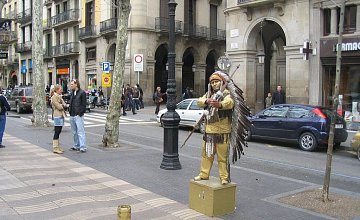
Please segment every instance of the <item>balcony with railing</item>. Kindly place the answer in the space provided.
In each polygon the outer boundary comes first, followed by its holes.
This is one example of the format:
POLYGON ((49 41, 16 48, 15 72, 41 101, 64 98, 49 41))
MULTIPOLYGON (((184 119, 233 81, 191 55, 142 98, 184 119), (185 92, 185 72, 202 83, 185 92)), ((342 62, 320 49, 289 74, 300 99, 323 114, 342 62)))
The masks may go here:
POLYGON ((19 56, 16 52, 15 54, 9 55, 8 60, 8 64, 16 66, 17 64, 18 66, 19 60, 19 56))
POLYGON ((46 59, 52 59, 53 55, 53 53, 51 52, 53 52, 52 48, 44 48, 43 58, 46 59))
POLYGON ((86 26, 79 29, 79 38, 80 40, 93 39, 97 37, 96 30, 96 26, 94 25, 90 25, 92 26, 86 26))
POLYGON ((51 19, 46 19, 48 20, 44 20, 43 25, 43 31, 46 31, 51 30, 52 26, 52 24, 51 19))
POLYGON ((8 45, 10 42, 10 31, 0 31, 0 44, 3 45, 8 45))
POLYGON ((28 41, 24 43, 18 43, 15 48, 15 52, 20 53, 28 52, 32 50, 32 42, 30 41, 28 41))
POLYGON ((45 0, 44 3, 45 6, 48 6, 52 4, 53 0, 45 0))
POLYGON ((10 37, 9 41, 10 43, 15 42, 18 40, 18 32, 16 31, 10 31, 10 37))
POLYGON ((16 17, 17 22, 21 24, 25 24, 31 22, 32 18, 32 9, 30 8, 31 9, 26 9, 26 10, 17 14, 17 19, 16 17))
POLYGON ((100 22, 100 34, 105 34, 112 33, 117 31, 117 18, 115 18, 117 17, 113 18, 100 22))
POLYGON ((52 17, 51 18, 52 26, 54 27, 58 27, 64 25, 66 25, 72 23, 78 22, 79 18, 79 10, 77 9, 71 9, 69 10, 59 14, 52 17))
POLYGON ((286 1, 284 0, 237 0, 238 5, 241 6, 250 7, 254 6, 258 6, 267 4, 278 3, 283 3, 286 1))
MULTIPOLYGON (((169 19, 165 17, 156 17, 155 20, 155 31, 158 33, 168 33, 169 31, 169 19)), ((175 20, 175 33, 182 33, 182 21, 175 20)))
POLYGON ((80 50, 80 43, 78 42, 71 42, 69 43, 63 44, 55 46, 52 47, 52 51, 53 57, 57 57, 66 56, 76 55, 79 54, 80 50))
POLYGON ((205 26, 197 25, 190 25, 186 23, 184 23, 184 28, 183 35, 187 37, 198 38, 207 38, 207 29, 209 29, 205 26))
POLYGON ((225 41, 226 37, 226 31, 224 30, 219 29, 215 28, 208 28, 207 31, 208 32, 207 35, 207 39, 210 40, 221 41, 225 41))

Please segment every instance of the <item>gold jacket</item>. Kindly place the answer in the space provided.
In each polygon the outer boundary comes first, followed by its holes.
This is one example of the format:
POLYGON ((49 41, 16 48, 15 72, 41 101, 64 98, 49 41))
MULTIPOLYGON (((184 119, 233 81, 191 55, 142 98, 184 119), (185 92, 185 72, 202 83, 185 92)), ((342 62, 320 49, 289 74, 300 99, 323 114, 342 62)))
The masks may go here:
MULTIPOLYGON (((205 132, 211 134, 216 134, 214 133, 220 134, 231 133, 231 119, 228 117, 224 117, 226 118, 222 118, 218 121, 213 123, 208 123, 207 121, 206 125, 205 132)), ((234 106, 234 101, 231 97, 229 92, 226 88, 223 93, 224 95, 224 99, 220 102, 222 107, 218 110, 219 112, 225 110, 232 110, 234 106)), ((207 100, 207 96, 205 93, 205 95, 199 98, 198 101, 198 106, 201 107, 206 107, 205 101, 207 100)))

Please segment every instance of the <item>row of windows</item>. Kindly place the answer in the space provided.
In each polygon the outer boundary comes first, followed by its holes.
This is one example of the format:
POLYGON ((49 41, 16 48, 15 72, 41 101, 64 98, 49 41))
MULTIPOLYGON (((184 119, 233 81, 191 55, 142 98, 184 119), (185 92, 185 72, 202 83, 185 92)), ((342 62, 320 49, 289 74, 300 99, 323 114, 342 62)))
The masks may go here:
MULTIPOLYGON (((354 33, 356 30, 356 26, 357 6, 355 5, 349 5, 345 7, 344 20, 344 33, 348 34, 350 33, 354 33)), ((324 24, 324 36, 328 36, 331 32, 331 9, 325 9, 323 10, 324 24)), ((337 26, 336 32, 338 35, 339 31, 340 11, 338 7, 337 12, 336 22, 337 26)))

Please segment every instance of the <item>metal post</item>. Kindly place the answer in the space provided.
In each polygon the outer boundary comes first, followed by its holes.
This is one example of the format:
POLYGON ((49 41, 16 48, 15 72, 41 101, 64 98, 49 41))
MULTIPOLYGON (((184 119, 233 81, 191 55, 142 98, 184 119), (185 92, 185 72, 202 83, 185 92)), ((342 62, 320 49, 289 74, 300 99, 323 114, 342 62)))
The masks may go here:
POLYGON ((164 140, 163 159, 160 168, 167 170, 176 170, 181 169, 181 165, 179 160, 178 149, 178 130, 179 126, 180 118, 175 110, 176 106, 176 91, 175 68, 175 56, 176 58, 175 49, 175 12, 177 3, 173 0, 169 0, 168 4, 169 10, 169 37, 168 66, 167 96, 167 104, 166 104, 168 111, 164 115, 162 120, 164 129, 164 140))
POLYGON ((139 84, 139 72, 141 71, 137 71, 137 84, 139 84))

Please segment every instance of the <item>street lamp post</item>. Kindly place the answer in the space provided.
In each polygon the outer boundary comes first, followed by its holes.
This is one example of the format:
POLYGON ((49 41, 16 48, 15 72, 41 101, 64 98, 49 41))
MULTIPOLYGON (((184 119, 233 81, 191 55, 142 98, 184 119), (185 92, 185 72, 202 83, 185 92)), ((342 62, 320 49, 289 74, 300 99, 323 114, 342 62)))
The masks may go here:
POLYGON ((178 130, 179 126, 180 118, 175 110, 176 106, 176 99, 175 101, 176 93, 175 66, 175 56, 176 58, 175 49, 175 12, 177 3, 173 0, 169 0, 168 4, 169 12, 169 40, 168 63, 168 70, 167 93, 167 104, 166 104, 168 111, 163 115, 162 119, 164 130, 164 138, 163 159, 160 168, 167 170, 176 170, 181 169, 181 165, 179 160, 178 149, 178 130))

